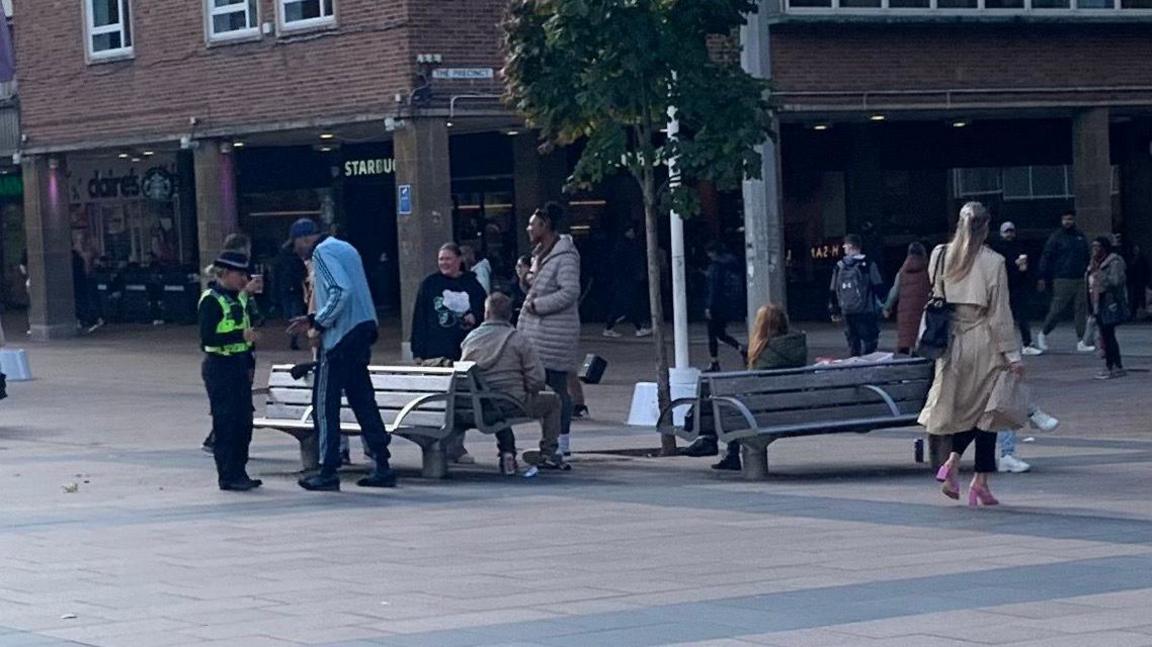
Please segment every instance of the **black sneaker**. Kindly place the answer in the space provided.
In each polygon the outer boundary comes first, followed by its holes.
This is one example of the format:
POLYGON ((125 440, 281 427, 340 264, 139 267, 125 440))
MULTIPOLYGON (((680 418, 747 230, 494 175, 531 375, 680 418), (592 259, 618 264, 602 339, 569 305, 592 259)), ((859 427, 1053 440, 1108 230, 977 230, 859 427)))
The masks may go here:
POLYGON ((342 449, 341 452, 341 465, 348 466, 352 465, 350 450, 348 449, 342 449))
POLYGON ((389 468, 381 469, 374 470, 372 474, 357 481, 358 487, 373 488, 394 488, 397 484, 397 478, 394 471, 389 468))
POLYGON ((338 476, 325 476, 317 474, 315 475, 299 479, 298 484, 301 488, 311 491, 340 491, 340 480, 338 476))
POLYGON ((680 451, 680 455, 692 457, 707 457, 719 455, 718 443, 715 436, 700 436, 690 444, 680 451))
POLYGON ((577 405, 574 406, 572 415, 573 419, 583 419, 590 416, 589 408, 585 405, 577 405))
POLYGON ((572 468, 571 464, 565 461, 562 455, 558 453, 546 458, 544 458, 536 465, 540 468, 543 469, 563 471, 570 471, 572 468))
POLYGON ((219 484, 219 488, 223 491, 249 491, 257 488, 262 485, 262 480, 246 479, 233 482, 224 482, 219 484))
POLYGON ((709 366, 704 372, 709 373, 714 373, 721 372, 721 367, 718 361, 712 361, 709 366))

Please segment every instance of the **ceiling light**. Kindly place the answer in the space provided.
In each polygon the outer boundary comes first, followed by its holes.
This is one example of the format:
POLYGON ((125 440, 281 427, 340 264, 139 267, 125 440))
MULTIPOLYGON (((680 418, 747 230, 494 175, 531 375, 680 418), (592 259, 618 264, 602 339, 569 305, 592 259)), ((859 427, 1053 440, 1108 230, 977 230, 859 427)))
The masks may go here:
POLYGON ((333 150, 332 147, 328 146, 321 146, 319 149, 320 152, 330 152, 333 150))
POLYGON ((870 121, 878 122, 886 120, 886 116, 882 114, 877 113, 870 116, 870 121))
POLYGON ((143 156, 148 157, 153 156, 155 151, 147 150, 142 152, 143 156))
POLYGON ((128 153, 124 152, 118 154, 119 159, 127 159, 131 156, 128 153))
POLYGON ((320 139, 325 140, 330 140, 335 138, 335 135, 332 133, 321 133, 320 135, 320 139))
POLYGON ((814 131, 825 131, 829 129, 829 124, 825 124, 821 123, 823 124, 817 124, 812 127, 814 131))
POLYGON ((451 128, 455 125, 454 124, 452 121, 447 121, 446 123, 446 127, 451 128))
POLYGON ((956 128, 962 128, 967 126, 970 124, 964 120, 957 120, 952 123, 952 126, 956 128))
POLYGON ((515 130, 510 130, 505 133, 509 136, 515 136, 519 135, 519 131, 515 130))
POLYGON ((142 161, 143 160, 139 157, 132 157, 131 160, 134 163, 138 163, 142 161))
POLYGON ((242 148, 246 146, 245 142, 241 141, 237 141, 233 142, 233 147, 236 148, 242 148))

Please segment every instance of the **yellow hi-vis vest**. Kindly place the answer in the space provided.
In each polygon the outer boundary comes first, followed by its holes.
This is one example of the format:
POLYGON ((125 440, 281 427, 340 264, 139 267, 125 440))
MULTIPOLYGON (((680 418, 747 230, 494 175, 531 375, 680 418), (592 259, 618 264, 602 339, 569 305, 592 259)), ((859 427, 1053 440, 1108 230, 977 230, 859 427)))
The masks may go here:
MULTIPOLYGON (((215 298, 220 305, 223 315, 216 328, 216 334, 227 334, 252 328, 248 305, 249 295, 245 292, 240 292, 236 301, 212 289, 208 289, 202 293, 200 303, 209 298, 215 298), (233 307, 238 303, 243 312, 242 320, 238 323, 230 314, 233 307)), ((204 346, 204 352, 220 356, 230 356, 251 351, 254 345, 245 341, 220 347, 204 346)))

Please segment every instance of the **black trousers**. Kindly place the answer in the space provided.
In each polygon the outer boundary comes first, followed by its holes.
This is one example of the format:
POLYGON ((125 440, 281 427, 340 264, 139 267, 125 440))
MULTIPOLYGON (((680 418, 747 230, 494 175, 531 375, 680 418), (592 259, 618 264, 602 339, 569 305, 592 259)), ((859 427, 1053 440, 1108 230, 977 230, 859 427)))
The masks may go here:
POLYGON ((235 483, 247 479, 246 467, 253 428, 252 384, 250 377, 251 358, 247 355, 229 356, 206 355, 202 365, 202 375, 209 398, 212 419, 213 453, 217 469, 219 484, 235 483))
POLYGON ((610 313, 606 321, 606 329, 612 329, 619 320, 624 319, 630 322, 638 329, 647 327, 651 325, 646 294, 646 282, 626 280, 620 282, 615 286, 611 302, 610 313))
POLYGON ((995 451, 997 439, 997 433, 976 429, 952 435, 952 451, 956 453, 962 457, 968 447, 975 441, 975 472, 980 473, 993 473, 997 471, 995 451))
POLYGON ((1100 338, 1103 345, 1103 351, 1105 356, 1106 366, 1109 370, 1114 369, 1123 369, 1123 364, 1120 349, 1116 336, 1117 325, 1102 325, 1098 324, 1100 338))
POLYGON ((1010 308, 1015 322, 1018 328, 1023 346, 1032 346, 1032 337, 1030 325, 1027 316, 1026 298, 1022 295, 1016 295, 1014 294, 1010 296, 1010 308))
POLYGON ((365 443, 374 456, 379 468, 387 468, 390 457, 388 448, 391 438, 386 430, 378 408, 368 367, 371 359, 371 346, 377 337, 375 322, 367 322, 351 330, 333 349, 321 354, 313 388, 314 421, 319 440, 321 472, 322 476, 334 476, 341 464, 340 448, 341 396, 346 397, 360 427, 365 443))
POLYGON ((708 321, 707 329, 708 337, 708 348, 711 358, 716 358, 718 355, 720 341, 738 351, 740 344, 736 340, 727 333, 727 320, 714 313, 708 321))
POLYGON ((861 313, 857 314, 844 314, 845 332, 851 356, 858 357, 876 352, 878 345, 880 333, 878 315, 874 313, 861 313))

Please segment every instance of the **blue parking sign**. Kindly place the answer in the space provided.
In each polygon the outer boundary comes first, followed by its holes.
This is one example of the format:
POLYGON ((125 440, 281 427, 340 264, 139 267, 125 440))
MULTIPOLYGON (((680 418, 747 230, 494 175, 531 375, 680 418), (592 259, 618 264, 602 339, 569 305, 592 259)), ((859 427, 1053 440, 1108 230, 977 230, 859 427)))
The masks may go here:
POLYGON ((412 215, 412 185, 398 185, 398 215, 412 215))

